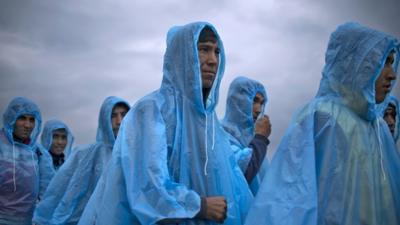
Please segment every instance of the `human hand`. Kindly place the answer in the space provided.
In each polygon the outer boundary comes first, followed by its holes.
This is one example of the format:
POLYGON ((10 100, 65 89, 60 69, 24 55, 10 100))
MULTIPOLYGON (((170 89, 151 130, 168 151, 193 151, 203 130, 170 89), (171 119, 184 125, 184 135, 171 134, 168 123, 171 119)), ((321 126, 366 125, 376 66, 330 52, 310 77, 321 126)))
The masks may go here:
POLYGON ((255 134, 259 134, 264 136, 268 138, 271 133, 271 124, 268 116, 266 115, 264 115, 256 121, 254 130, 255 132, 255 134))
POLYGON ((212 197, 206 197, 205 199, 206 207, 206 211, 205 215, 206 219, 214 221, 219 223, 223 223, 227 216, 227 203, 224 197, 219 196, 216 196, 212 197))

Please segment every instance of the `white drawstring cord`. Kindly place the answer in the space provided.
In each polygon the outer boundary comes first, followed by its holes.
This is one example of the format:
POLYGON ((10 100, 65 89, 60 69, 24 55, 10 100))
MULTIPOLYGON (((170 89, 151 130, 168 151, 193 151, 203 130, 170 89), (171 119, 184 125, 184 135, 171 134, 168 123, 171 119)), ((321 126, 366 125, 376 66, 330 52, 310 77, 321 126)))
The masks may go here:
POLYGON ((208 145, 207 140, 207 112, 206 114, 206 121, 205 125, 206 123, 205 130, 205 151, 206 159, 204 167, 204 172, 205 176, 209 175, 207 173, 208 155, 207 146, 208 145))
POLYGON ((15 176, 16 170, 15 171, 16 167, 15 160, 15 156, 14 141, 13 144, 13 180, 14 188, 14 192, 16 192, 16 180, 15 176))
POLYGON ((381 142, 380 133, 380 129, 379 120, 377 117, 376 121, 377 127, 377 133, 379 145, 380 157, 380 164, 383 175, 384 180, 386 180, 386 178, 383 166, 383 156, 381 142))

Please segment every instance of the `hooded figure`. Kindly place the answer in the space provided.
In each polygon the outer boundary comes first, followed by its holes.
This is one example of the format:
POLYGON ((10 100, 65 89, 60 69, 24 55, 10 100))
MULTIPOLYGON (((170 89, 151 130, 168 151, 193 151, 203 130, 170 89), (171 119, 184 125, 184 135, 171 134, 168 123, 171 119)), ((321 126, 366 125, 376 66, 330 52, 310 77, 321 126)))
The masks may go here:
POLYGON ((69 155, 70 154, 74 138, 68 126, 61 121, 53 119, 54 120, 50 120, 45 123, 43 131, 41 135, 41 144, 45 150, 46 149, 49 152, 52 157, 53 161, 53 165, 56 170, 64 163, 65 159, 65 155, 69 155), (64 131, 66 134, 66 145, 62 153, 58 154, 53 153, 51 150, 52 144, 53 146, 53 140, 54 132, 56 132, 56 130, 60 130, 60 129, 64 131))
MULTIPOLYGON (((398 141, 400 136, 399 132, 400 126, 400 105, 398 100, 392 95, 391 94, 388 104, 383 111, 383 117, 386 122, 388 125, 393 137, 396 144, 399 144, 400 142, 398 141), (391 111, 389 112, 388 110, 390 106, 391 111), (390 113, 390 115, 387 114, 390 113)), ((400 151, 400 147, 396 147, 398 148, 396 149, 400 151)))
POLYGON ((32 224, 32 216, 35 205, 41 195, 45 190, 54 173, 50 156, 46 151, 42 151, 37 145, 36 142, 41 126, 41 115, 39 109, 35 103, 25 98, 17 97, 10 102, 3 116, 3 122, 4 126, 0 133, 0 224, 5 224, 10 225, 17 224, 19 225, 32 224), (16 122, 20 117, 27 115, 34 117, 34 126, 28 137, 24 140, 17 140, 14 130, 16 127, 16 122))
POLYGON ((269 143, 268 137, 254 133, 255 123, 253 104, 257 93, 261 94, 264 99, 260 111, 259 115, 264 116, 264 110, 267 100, 267 95, 264 86, 257 81, 244 77, 238 77, 233 80, 229 88, 227 100, 225 116, 222 121, 222 125, 226 132, 228 132, 230 137, 230 141, 234 154, 239 165, 249 183, 251 182, 251 188, 254 194, 257 192, 260 180, 259 176, 247 178, 249 173, 248 168, 250 160, 259 157, 258 161, 262 162, 262 170, 266 170, 266 167, 269 161, 265 160, 266 148, 269 143), (257 143, 261 141, 261 146, 257 143), (257 149, 258 146, 262 147, 257 149), (254 157, 255 154, 258 157, 254 157))
POLYGON ((214 112, 218 98, 218 92, 224 69, 225 59, 222 42, 213 26, 207 23, 199 22, 169 29, 167 39, 167 49, 164 56, 163 79, 160 89, 139 100, 125 118, 115 145, 112 159, 93 195, 79 223, 83 225, 96 224, 155 224, 161 221, 177 219, 174 224, 216 224, 210 221, 193 218, 200 212, 202 197, 213 196, 225 196, 227 203, 227 217, 224 224, 242 224, 252 199, 252 195, 230 149, 229 141, 214 112), (200 34, 205 27, 211 29, 216 35, 220 51, 218 70, 205 104, 203 99, 202 76, 200 69, 198 42, 200 34))
POLYGON ((81 216, 82 212, 92 193, 103 170, 106 166, 111 156, 113 145, 115 141, 115 137, 113 132, 111 119, 114 106, 118 104, 124 104, 129 110, 129 105, 125 100, 112 96, 105 99, 101 107, 98 123, 96 142, 93 144, 76 147, 63 165, 58 171, 50 183, 48 188, 42 200, 38 205, 35 211, 33 221, 39 225, 48 225, 76 224, 81 216))
POLYGON ((398 64, 399 48, 397 40, 381 32, 353 23, 347 23, 340 26, 331 35, 326 54, 326 61, 317 95, 313 100, 298 112, 291 122, 279 146, 264 178, 255 201, 247 217, 246 224, 276 224, 307 225, 340 224, 344 225, 357 224, 377 225, 382 224, 400 225, 400 155, 395 149, 391 135, 379 113, 378 108, 389 100, 388 93, 379 100, 381 84, 375 85, 382 77, 387 78, 384 91, 388 92, 393 85, 398 64), (389 66, 387 60, 394 50, 397 55, 389 66))

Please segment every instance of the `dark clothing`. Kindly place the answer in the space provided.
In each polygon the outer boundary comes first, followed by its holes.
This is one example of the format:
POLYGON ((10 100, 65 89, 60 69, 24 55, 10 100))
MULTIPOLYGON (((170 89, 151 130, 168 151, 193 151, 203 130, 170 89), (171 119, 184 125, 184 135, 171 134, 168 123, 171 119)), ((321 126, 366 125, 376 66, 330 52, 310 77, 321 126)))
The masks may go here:
POLYGON ((55 170, 58 170, 60 166, 64 163, 65 159, 65 157, 64 153, 62 153, 59 155, 57 155, 53 153, 50 150, 49 152, 52 157, 53 163, 53 165, 55 170))
POLYGON ((262 135, 256 134, 250 143, 249 146, 253 151, 251 158, 245 173, 245 177, 248 183, 250 184, 253 179, 256 175, 261 167, 263 161, 265 157, 267 150, 267 146, 268 146, 270 142, 267 137, 266 137, 262 135))
POLYGON ((31 140, 29 139, 31 138, 27 138, 23 140, 19 138, 13 134, 13 138, 15 142, 17 142, 27 145, 29 145, 31 140))

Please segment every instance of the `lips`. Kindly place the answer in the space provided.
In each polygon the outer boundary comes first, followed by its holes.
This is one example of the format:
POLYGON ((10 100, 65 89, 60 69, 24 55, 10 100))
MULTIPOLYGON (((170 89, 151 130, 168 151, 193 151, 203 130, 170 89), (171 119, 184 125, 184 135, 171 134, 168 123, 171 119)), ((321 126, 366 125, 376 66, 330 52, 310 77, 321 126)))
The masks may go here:
POLYGON ((386 92, 390 92, 391 88, 391 84, 386 84, 388 85, 383 85, 383 87, 386 92))
POLYGON ((215 76, 216 73, 212 71, 202 71, 202 74, 206 77, 211 77, 211 78, 215 76))

